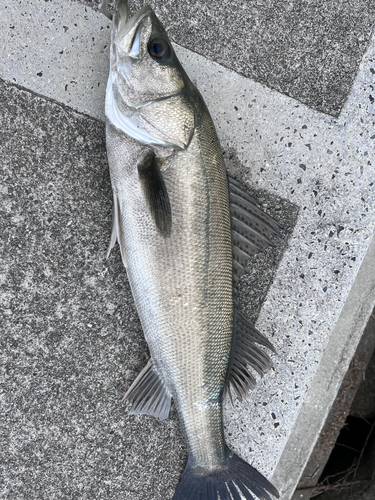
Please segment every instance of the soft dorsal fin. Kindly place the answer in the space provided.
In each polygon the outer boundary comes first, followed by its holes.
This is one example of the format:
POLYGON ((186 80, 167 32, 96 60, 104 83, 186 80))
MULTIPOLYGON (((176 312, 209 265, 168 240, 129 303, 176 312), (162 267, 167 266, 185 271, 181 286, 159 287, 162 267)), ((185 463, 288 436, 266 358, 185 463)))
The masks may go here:
POLYGON ((233 389, 241 401, 247 391, 253 388, 256 384, 255 378, 247 368, 248 364, 262 376, 272 367, 272 362, 268 355, 261 349, 259 348, 257 344, 264 346, 276 353, 272 343, 250 324, 242 314, 235 308, 233 336, 230 360, 229 363, 226 387, 231 397, 231 389, 233 389))
POLYGON ((232 231, 233 257, 233 279, 235 286, 244 273, 247 261, 254 255, 273 245, 269 238, 274 235, 280 236, 279 233, 281 226, 259 208, 259 203, 247 193, 242 185, 228 176, 229 184, 232 231))
POLYGON ((169 199, 165 184, 159 167, 157 159, 153 151, 147 150, 137 162, 138 173, 144 195, 151 215, 155 222, 157 229, 163 236, 167 237, 170 235, 172 223, 171 208, 169 199))
POLYGON ((164 383, 161 379, 154 366, 151 358, 146 366, 140 373, 126 393, 122 401, 127 401, 132 404, 130 414, 145 414, 154 416, 162 420, 168 418, 171 405, 171 396, 166 388, 164 383))

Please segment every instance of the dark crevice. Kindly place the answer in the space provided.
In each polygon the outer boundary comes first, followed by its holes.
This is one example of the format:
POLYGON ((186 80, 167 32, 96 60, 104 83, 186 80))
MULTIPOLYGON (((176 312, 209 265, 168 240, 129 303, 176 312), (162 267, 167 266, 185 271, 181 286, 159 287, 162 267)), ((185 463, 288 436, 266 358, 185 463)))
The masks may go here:
POLYGON ((340 432, 327 463, 312 494, 313 500, 366 500, 372 498, 375 478, 375 354, 373 354, 367 367, 364 378, 359 386, 348 416, 340 432))

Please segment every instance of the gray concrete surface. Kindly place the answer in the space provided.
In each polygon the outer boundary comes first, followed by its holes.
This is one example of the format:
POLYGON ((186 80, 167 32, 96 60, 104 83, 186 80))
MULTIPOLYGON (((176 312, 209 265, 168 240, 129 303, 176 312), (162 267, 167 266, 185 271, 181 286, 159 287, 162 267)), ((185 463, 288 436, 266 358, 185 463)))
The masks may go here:
POLYGON ((124 392, 145 363, 147 350, 118 251, 108 262, 103 259, 109 240, 111 224, 111 191, 106 158, 103 123, 81 116, 56 104, 1 82, 0 97, 1 129, 1 289, 0 384, 1 388, 0 447, 0 498, 9 500, 143 498, 152 490, 152 499, 171 498, 185 462, 185 448, 175 413, 166 421, 128 416, 121 401, 124 392))
MULTIPOLYGON (((355 280, 340 316, 330 336, 317 372, 306 396, 290 437, 281 457, 274 475, 274 482, 281 485, 282 497, 287 499, 292 496, 302 472, 300 468, 301 464, 306 464, 337 395, 338 390, 346 373, 375 304, 375 274, 374 270, 375 254, 375 238, 374 238, 355 280)), ((300 491, 296 497, 301 499, 309 499, 310 495, 308 490, 305 494, 300 491)))
MULTIPOLYGON (((354 417, 370 419, 375 418, 375 351, 374 351, 367 367, 366 372, 356 394, 350 413, 354 417)), ((374 310, 369 321, 368 327, 366 327, 372 335, 375 344, 375 312, 374 310)), ((374 465, 374 478, 375 476, 375 463, 374 465)))
MULTIPOLYGON (((308 461, 291 500, 309 500, 330 483, 328 477, 333 476, 338 472, 346 471, 352 464, 352 459, 358 459, 360 454, 354 451, 350 444, 358 440, 354 449, 361 449, 361 443, 352 420, 347 424, 347 416, 353 416, 360 417, 361 422, 360 426, 366 430, 371 429, 371 421, 375 415, 375 321, 374 310, 367 323, 337 394, 328 414, 313 450, 309 455, 308 461), (349 443, 347 438, 343 444, 341 433, 344 429, 349 431, 349 435, 354 436, 349 443), (352 454, 348 460, 344 452, 352 454), (339 437, 339 445, 335 444, 339 437), (324 478, 321 477, 324 470, 324 478)), ((375 481, 375 446, 372 459, 368 459, 367 449, 357 463, 358 467, 355 478, 348 476, 347 481, 366 480, 370 482, 373 475, 375 481)), ((340 500, 355 500, 354 492, 363 489, 366 483, 347 484, 348 490, 340 492, 340 500)), ((368 275, 367 268, 363 274, 362 267, 355 281, 363 280, 362 274, 368 275)), ((331 500, 335 500, 342 484, 336 486, 336 492, 331 492, 332 496, 331 500)), ((363 306, 363 298, 356 296, 353 303, 363 306)), ((340 479, 340 476, 334 476, 333 481, 340 479)), ((373 266, 373 262, 369 259, 368 265, 373 266)), ((357 318, 357 311, 351 315, 357 318)), ((324 498, 316 498, 316 500, 327 500, 324 498)), ((371 440, 367 446, 371 449, 371 440)), ((351 292, 355 291, 355 284, 351 292)), ((364 260, 362 266, 366 265, 364 260)), ((365 317, 368 311, 365 310, 365 317)))
MULTIPOLYGON (((4 364, 10 364, 3 378, 2 432, 5 452, 3 494, 13 498, 143 498, 146 493, 153 498, 171 498, 186 456, 175 416, 165 423, 141 417, 128 417, 118 399, 145 362, 147 353, 118 253, 107 262, 102 261, 110 231, 110 196, 102 123, 6 83, 2 87, 3 139, 1 146, 3 170, 1 188, 6 201, 3 227, 2 309, 7 350, 2 350, 4 364)), ((269 477, 274 473, 285 500, 303 468, 309 445, 304 446, 292 475, 282 458, 296 438, 295 424, 305 397, 305 426, 309 427, 311 413, 323 422, 333 394, 340 385, 341 371, 334 377, 325 401, 316 407, 309 392, 326 368, 324 362, 345 364, 358 339, 359 330, 340 338, 349 351, 341 361, 339 349, 328 359, 323 353, 334 331, 367 250, 375 229, 375 198, 373 186, 374 121, 373 88, 375 44, 373 39, 339 119, 332 119, 184 48, 177 47, 179 57, 202 93, 213 116, 230 172, 250 188, 278 220, 293 228, 298 211, 298 218, 284 255, 264 253, 257 265, 249 266, 250 276, 242 281, 241 304, 246 315, 257 322, 258 329, 272 337, 279 354, 273 369, 243 403, 225 407, 228 444, 269 477), (263 273, 267 279, 252 282, 263 273)), ((57 0, 48 3, 37 0, 32 3, 2 3, 7 28, 0 32, 1 59, 0 76, 92 116, 103 117, 109 26, 108 20, 84 6, 57 0)))
POLYGON ((308 500, 312 498, 316 500, 373 500, 375 491, 375 436, 374 432, 375 402, 375 350, 375 319, 374 310, 367 324, 342 385, 315 448, 301 479, 292 500, 308 500), (328 457, 325 453, 325 449, 331 453, 327 464, 328 457))
MULTIPOLYGON (((375 19, 375 3, 370 0, 331 0, 259 2, 238 0, 230 6, 217 0, 208 2, 169 0, 155 0, 150 2, 166 26, 173 41, 229 68, 299 100, 309 106, 337 117, 346 99, 355 78, 360 62, 368 44, 375 19)), ((78 86, 87 92, 93 86, 102 85, 106 77, 106 70, 103 62, 108 56, 107 30, 109 23, 89 7, 83 15, 79 9, 73 16, 71 7, 68 25, 64 24, 66 6, 60 2, 55 2, 48 9, 52 15, 46 20, 44 2, 29 2, 17 4, 16 13, 25 9, 25 15, 11 14, 15 4, 14 0, 3 8, 5 28, 0 36, 4 44, 4 61, 15 56, 8 51, 18 51, 20 65, 10 77, 22 85, 30 86, 22 77, 30 66, 30 56, 40 62, 31 76, 43 95, 51 95, 50 83, 57 75, 50 72, 60 72, 61 78, 59 84, 66 94, 67 101, 78 86), (86 39, 84 26, 90 26, 93 36, 86 39), (54 57, 47 61, 45 57, 55 48, 54 57), (17 48, 14 40, 19 37, 17 48)), ((131 4, 133 10, 147 1, 137 0, 131 4)), ((93 109, 100 109, 102 101, 100 93, 93 109)), ((98 2, 88 1, 82 3, 96 7, 98 2)))
POLYGON ((173 40, 184 47, 199 53, 243 75, 251 78, 323 112, 338 116, 352 85, 362 58, 368 44, 375 19, 375 3, 371 0, 291 0, 237 0, 233 2, 224 2, 220 0, 191 0, 183 2, 179 0, 138 0, 133 3, 135 9, 150 2, 168 28, 173 40))
POLYGON ((109 68, 109 39, 110 23, 108 19, 87 7, 67 1, 44 2, 44 0, 28 1, 20 3, 13 0, 11 2, 1 1, 2 18, 5 28, 0 31, 0 76, 13 83, 20 85, 72 107, 79 111, 104 120, 104 100, 109 68))

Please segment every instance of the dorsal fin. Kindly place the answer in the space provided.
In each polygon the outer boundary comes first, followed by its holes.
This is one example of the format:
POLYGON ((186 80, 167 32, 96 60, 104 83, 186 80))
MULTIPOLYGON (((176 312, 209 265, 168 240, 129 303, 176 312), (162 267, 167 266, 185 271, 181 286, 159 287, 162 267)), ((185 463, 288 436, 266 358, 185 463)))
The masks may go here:
POLYGON ((259 225, 259 229, 263 225, 267 227, 271 230, 271 234, 278 234, 278 230, 282 228, 274 219, 267 214, 261 210, 261 204, 250 195, 246 192, 246 188, 236 180, 229 176, 228 178, 229 182, 229 189, 231 198, 237 197, 231 203, 236 205, 242 208, 248 212, 250 216, 254 217, 259 225))
POLYGON ((254 255, 273 245, 269 238, 274 235, 280 236, 278 231, 283 228, 259 208, 259 203, 247 193, 242 185, 232 178, 228 176, 229 184, 232 231, 233 259, 233 282, 235 286, 244 273, 247 261, 254 255))
POLYGON ((162 420, 168 418, 171 404, 171 396, 153 365, 153 362, 151 358, 146 366, 140 373, 124 396, 123 401, 127 401, 132 404, 130 414, 145 414, 154 416, 162 420))
POLYGON ((276 353, 272 343, 250 324, 242 314, 235 308, 233 336, 230 360, 229 363, 226 387, 231 397, 231 389, 233 389, 241 401, 247 391, 253 388, 256 384, 255 378, 247 368, 248 364, 262 376, 272 367, 272 362, 268 355, 261 349, 259 348, 257 344, 264 346, 276 353))
POLYGON ((137 163, 139 177, 144 195, 151 215, 155 222, 157 229, 163 236, 168 237, 171 231, 172 219, 170 202, 164 181, 154 152, 150 150, 146 150, 137 163))

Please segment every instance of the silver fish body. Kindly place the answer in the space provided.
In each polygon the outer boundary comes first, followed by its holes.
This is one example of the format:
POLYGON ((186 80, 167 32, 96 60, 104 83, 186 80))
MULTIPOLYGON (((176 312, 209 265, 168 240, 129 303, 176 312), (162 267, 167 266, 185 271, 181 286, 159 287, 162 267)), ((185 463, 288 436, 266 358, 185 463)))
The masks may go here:
MULTIPOLYGON (((175 499, 238 499, 238 489, 249 499, 249 488, 262 499, 269 500, 268 491, 277 496, 275 488, 253 468, 229 451, 224 439, 222 417, 223 392, 232 372, 233 386, 240 385, 243 375, 233 354, 235 311, 233 296, 232 231, 229 185, 219 143, 212 120, 201 96, 191 83, 179 62, 163 28, 150 7, 143 8, 132 19, 128 19, 127 2, 120 2, 113 20, 111 54, 111 67, 106 99, 107 131, 107 149, 114 200, 114 221, 110 248, 118 241, 137 310, 152 358, 124 397, 132 403, 132 411, 167 418, 173 397, 188 443, 189 461, 175 495, 175 499)), ((254 347, 247 361, 262 374, 270 363, 264 352, 254 347)), ((256 342, 271 347, 255 330, 246 341, 246 333, 239 326, 244 344, 252 346, 256 342)))
POLYGON ((108 156, 111 167, 111 176, 119 206, 127 273, 137 309, 155 368, 163 380, 177 407, 188 438, 190 448, 197 460, 213 464, 223 457, 224 443, 222 432, 221 396, 225 381, 231 345, 233 325, 232 260, 228 184, 223 164, 210 155, 209 149, 201 145, 208 131, 212 135, 214 147, 218 145, 209 115, 205 111, 205 116, 188 148, 165 159, 163 166, 163 178, 170 197, 172 224, 170 236, 166 238, 158 230, 149 212, 137 171, 124 173, 123 164, 111 155, 112 145, 116 145, 113 151, 130 160, 130 165, 135 166, 139 157, 144 153, 144 146, 131 139, 120 138, 113 126, 108 124, 109 151, 108 156))

